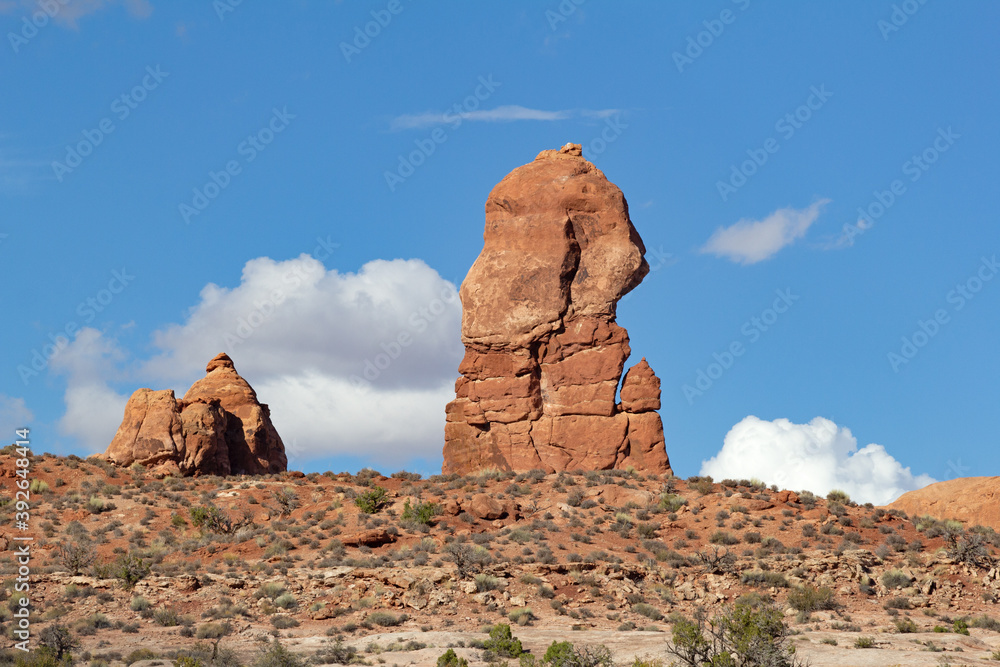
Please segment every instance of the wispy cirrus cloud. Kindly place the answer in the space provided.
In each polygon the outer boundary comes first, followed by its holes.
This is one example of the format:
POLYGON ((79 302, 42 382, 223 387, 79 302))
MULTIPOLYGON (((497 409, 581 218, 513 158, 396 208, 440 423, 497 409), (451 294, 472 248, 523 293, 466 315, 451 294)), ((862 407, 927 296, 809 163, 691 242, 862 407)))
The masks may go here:
POLYGON ((496 122, 537 121, 548 122, 580 118, 588 118, 603 119, 622 112, 618 109, 606 109, 598 110, 580 109, 558 110, 552 111, 528 108, 520 105, 505 105, 494 108, 470 111, 457 111, 450 109, 442 112, 432 111, 416 114, 403 114, 390 120, 390 129, 395 131, 428 127, 449 124, 454 125, 463 121, 496 122))
POLYGON ((0 0, 0 13, 8 14, 19 11, 30 12, 41 11, 51 16, 54 21, 67 27, 74 29, 78 28, 77 21, 82 17, 99 11, 109 6, 122 5, 131 16, 142 19, 149 18, 154 8, 149 0, 78 0, 43 3, 42 0, 0 0))
POLYGON ((819 216, 821 208, 831 200, 823 198, 804 209, 785 208, 777 210, 761 220, 741 219, 731 226, 718 228, 699 251, 704 254, 712 254, 745 265, 753 264, 770 258, 782 249, 804 236, 808 229, 819 216))

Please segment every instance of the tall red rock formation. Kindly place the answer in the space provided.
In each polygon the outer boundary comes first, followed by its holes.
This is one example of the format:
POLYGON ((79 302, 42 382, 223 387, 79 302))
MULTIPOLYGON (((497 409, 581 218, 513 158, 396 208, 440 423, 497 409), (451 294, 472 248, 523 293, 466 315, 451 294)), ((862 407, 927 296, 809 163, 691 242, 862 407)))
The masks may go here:
POLYGON ((181 400, 176 399, 172 390, 139 389, 129 398, 122 423, 103 457, 116 465, 127 466, 135 463, 164 472, 182 475, 268 474, 286 471, 287 461, 282 441, 271 422, 267 405, 260 403, 252 387, 236 371, 232 361, 224 352, 212 359, 207 366, 205 377, 195 382, 181 400))
POLYGON ((513 170, 489 193, 483 249, 460 288, 463 307, 462 337, 466 350, 456 387, 456 399, 447 406, 443 471, 462 473, 488 467, 510 470, 544 469, 549 470, 634 468, 657 472, 670 472, 659 414, 659 381, 644 360, 630 371, 622 391, 622 404, 616 402, 617 389, 630 351, 627 332, 615 323, 616 303, 649 273, 642 242, 630 220, 624 195, 592 164, 582 157, 580 145, 568 144, 561 149, 543 151, 533 162, 513 170))

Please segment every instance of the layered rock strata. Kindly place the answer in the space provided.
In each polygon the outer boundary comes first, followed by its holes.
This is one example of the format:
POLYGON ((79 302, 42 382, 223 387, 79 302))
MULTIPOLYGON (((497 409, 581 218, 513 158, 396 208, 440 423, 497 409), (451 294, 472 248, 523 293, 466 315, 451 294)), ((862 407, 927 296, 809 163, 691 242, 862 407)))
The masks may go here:
POLYGON ((460 288, 463 307, 462 338, 466 350, 456 387, 456 398, 447 406, 443 471, 463 473, 485 468, 565 470, 627 468, 661 472, 670 471, 659 414, 659 381, 644 359, 629 371, 622 387, 622 401, 615 400, 630 349, 627 331, 615 322, 617 302, 649 273, 642 242, 631 222, 623 193, 583 156, 579 145, 568 144, 561 149, 544 151, 532 162, 514 170, 487 197, 484 247, 460 288))

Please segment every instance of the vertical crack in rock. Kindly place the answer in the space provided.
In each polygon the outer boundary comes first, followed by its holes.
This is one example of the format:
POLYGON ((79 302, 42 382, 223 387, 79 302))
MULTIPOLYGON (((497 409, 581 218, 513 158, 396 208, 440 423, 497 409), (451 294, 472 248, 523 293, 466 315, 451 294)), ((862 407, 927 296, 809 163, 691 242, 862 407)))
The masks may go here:
POLYGON ((547 470, 634 468, 657 472, 670 472, 659 414, 659 381, 643 358, 621 382, 625 362, 631 352, 627 332, 615 323, 617 302, 648 274, 644 246, 629 217, 624 195, 592 164, 583 158, 579 144, 568 144, 561 149, 542 151, 534 161, 511 172, 488 195, 483 249, 460 288, 463 307, 462 338, 466 351, 456 384, 456 397, 446 408, 444 471, 463 473, 480 469, 525 470, 539 468, 547 470), (619 383, 623 386, 622 403, 617 402, 619 383))

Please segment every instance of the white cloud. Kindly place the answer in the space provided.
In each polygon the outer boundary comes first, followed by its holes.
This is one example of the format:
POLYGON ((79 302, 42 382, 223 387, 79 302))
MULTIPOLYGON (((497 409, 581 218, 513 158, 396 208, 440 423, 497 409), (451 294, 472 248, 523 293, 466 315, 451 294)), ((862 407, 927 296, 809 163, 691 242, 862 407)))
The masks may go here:
POLYGON ((842 427, 825 418, 817 417, 807 424, 795 424, 787 419, 763 420, 749 415, 730 430, 718 455, 702 463, 701 474, 720 479, 730 478, 743 479, 755 477, 767 483, 794 490, 808 490, 824 496, 832 489, 845 490, 857 503, 871 502, 879 506, 891 502, 907 491, 920 488, 936 481, 926 474, 914 476, 908 467, 904 467, 879 444, 870 444, 859 450, 856 439, 848 428, 842 427))
POLYGON ((395 130, 413 129, 455 123, 459 118, 463 121, 496 122, 529 121, 542 121, 547 122, 564 120, 579 116, 597 118, 607 118, 621 111, 617 109, 591 110, 579 109, 550 111, 527 108, 519 105, 506 105, 495 108, 462 112, 449 111, 443 112, 428 112, 417 114, 406 114, 393 118, 390 123, 390 129, 395 130))
MULTIPOLYGON (((378 260, 367 263, 356 273, 338 273, 306 254, 283 262, 261 257, 245 263, 240 283, 231 289, 208 283, 183 322, 167 326, 153 334, 152 343, 160 351, 150 359, 119 363, 119 368, 130 367, 129 392, 139 387, 172 388, 180 394, 203 374, 206 362, 221 351, 230 354, 238 370, 256 390, 261 401, 270 405, 273 421, 294 460, 345 455, 369 457, 402 466, 411 459, 439 457, 443 443, 444 407, 451 396, 463 350, 460 340, 461 310, 456 288, 420 260, 378 260)), ((94 365, 77 373, 67 392, 67 413, 63 420, 66 431, 79 434, 94 424, 82 411, 72 409, 86 399, 114 402, 106 380, 115 374, 107 368, 94 365)), ((105 421, 100 433, 113 435, 122 417, 123 401, 105 421)), ((111 350, 115 344, 104 338, 86 343, 93 348, 111 350)), ((69 348, 59 355, 61 365, 74 355, 69 348)))
POLYGON ((109 381, 118 378, 117 366, 124 360, 125 355, 114 340, 107 338, 98 330, 86 327, 79 331, 73 341, 51 359, 50 366, 53 373, 67 376, 67 386, 65 396, 66 411, 58 424, 59 432, 72 437, 85 446, 88 454, 104 451, 116 432, 122 418, 127 397, 116 392, 109 385, 109 381))
POLYGON ((27 407, 23 398, 17 397, 11 397, 0 393, 0 446, 4 446, 15 440, 15 430, 32 426, 33 414, 27 407))
POLYGON ((819 215, 821 208, 831 200, 823 198, 804 209, 785 208, 777 210, 762 220, 741 219, 731 226, 717 229, 700 251, 747 265, 768 259, 784 248, 803 236, 819 215))

